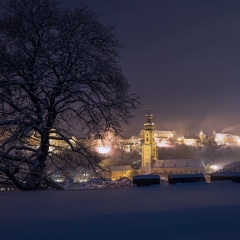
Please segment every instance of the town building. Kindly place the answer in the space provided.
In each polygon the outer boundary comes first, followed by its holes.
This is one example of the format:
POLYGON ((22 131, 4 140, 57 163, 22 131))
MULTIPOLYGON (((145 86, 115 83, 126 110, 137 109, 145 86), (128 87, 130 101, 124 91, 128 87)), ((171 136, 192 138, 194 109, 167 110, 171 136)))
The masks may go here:
POLYGON ((140 138, 136 136, 133 136, 129 139, 125 139, 120 142, 121 146, 121 150, 125 152, 130 152, 135 151, 140 152, 141 150, 141 140, 140 138))
POLYGON ((126 177, 127 172, 130 170, 132 170, 131 166, 109 166, 109 178, 112 180, 116 180, 121 178, 126 177))
MULTIPOLYGON (((176 131, 166 131, 154 130, 154 137, 155 141, 170 140, 174 140, 176 137, 176 131)), ((139 134, 139 138, 143 139, 144 137, 144 130, 141 130, 139 134)))
POLYGON ((192 135, 194 136, 183 136, 182 139, 182 143, 184 143, 186 145, 190 145, 194 146, 200 143, 201 142, 200 138, 196 135, 192 135))
POLYGON ((206 172, 204 163, 203 162, 201 159, 170 159, 166 160, 157 160, 153 166, 152 169, 152 173, 159 174, 189 174, 204 173, 206 172))
POLYGON ((240 143, 240 136, 238 135, 231 134, 225 133, 217 133, 214 131, 213 130, 214 141, 219 145, 233 145, 231 144, 238 145, 239 147, 240 143))

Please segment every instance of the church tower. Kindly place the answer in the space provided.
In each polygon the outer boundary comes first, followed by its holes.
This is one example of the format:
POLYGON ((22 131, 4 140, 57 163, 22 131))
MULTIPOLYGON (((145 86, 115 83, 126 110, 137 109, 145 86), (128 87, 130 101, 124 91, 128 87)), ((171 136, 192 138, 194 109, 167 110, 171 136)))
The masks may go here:
POLYGON ((142 147, 142 173, 146 174, 150 174, 151 173, 151 169, 153 162, 153 160, 157 160, 158 158, 158 156, 157 147, 154 140, 154 131, 155 125, 152 121, 153 116, 150 112, 150 110, 148 107, 148 114, 144 116, 146 116, 146 121, 144 125, 144 143, 142 147))
POLYGON ((199 137, 202 143, 203 143, 206 137, 207 136, 203 133, 202 129, 200 133, 199 132, 199 137))

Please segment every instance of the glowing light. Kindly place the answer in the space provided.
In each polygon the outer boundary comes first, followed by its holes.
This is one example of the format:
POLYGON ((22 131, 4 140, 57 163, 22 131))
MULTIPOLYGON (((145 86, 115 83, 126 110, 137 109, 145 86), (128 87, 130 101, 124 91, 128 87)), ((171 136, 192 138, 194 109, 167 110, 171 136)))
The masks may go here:
POLYGON ((212 165, 209 167, 215 170, 218 170, 220 168, 216 165, 212 165))
POLYGON ((105 147, 101 146, 103 147, 96 147, 97 152, 103 154, 108 154, 110 150, 110 147, 105 147))
POLYGON ((221 134, 217 134, 216 139, 218 141, 222 141, 223 140, 223 136, 221 134))
POLYGON ((190 146, 194 145, 194 142, 192 141, 188 142, 185 143, 185 144, 190 146))
POLYGON ((166 147, 168 145, 166 143, 162 142, 161 142, 157 144, 159 148, 160 147, 166 147))
POLYGON ((237 135, 236 139, 237 137, 236 141, 240 146, 240 139, 237 135))

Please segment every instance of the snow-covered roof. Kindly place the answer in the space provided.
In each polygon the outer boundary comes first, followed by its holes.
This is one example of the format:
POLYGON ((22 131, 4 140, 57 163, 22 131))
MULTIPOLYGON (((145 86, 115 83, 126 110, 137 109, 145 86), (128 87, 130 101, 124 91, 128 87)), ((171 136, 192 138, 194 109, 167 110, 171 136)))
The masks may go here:
POLYGON ((87 184, 82 188, 85 189, 94 189, 98 188, 98 185, 93 183, 89 184, 87 184))
POLYGON ((117 188, 122 187, 120 185, 113 182, 110 183, 106 185, 103 185, 102 188, 117 188))
POLYGON ((131 180, 125 177, 117 180, 114 181, 120 186, 127 186, 131 185, 131 180))
POLYGON ((163 131, 155 130, 154 133, 157 134, 173 134, 173 132, 171 131, 163 131))
POLYGON ((184 136, 184 139, 190 139, 199 140, 199 137, 194 135, 192 136, 184 136))
POLYGON ((222 167, 225 168, 229 168, 236 167, 240 166, 240 161, 235 161, 237 162, 233 162, 222 167))
POLYGON ((103 182, 104 181, 100 178, 89 178, 91 179, 87 179, 89 180, 85 183, 90 184, 99 184, 103 182))
POLYGON ((115 182, 120 183, 120 182, 131 181, 130 179, 126 177, 122 177, 122 178, 115 180, 115 182))
MULTIPOLYGON (((168 136, 174 135, 174 131, 166 131, 154 130, 154 135, 170 135, 168 136)), ((141 130, 138 136, 141 138, 145 137, 144 136, 144 130, 141 130)))
POLYGON ((155 165, 152 167, 157 168, 205 168, 205 166, 202 160, 200 159, 169 159, 167 160, 156 160, 155 165))
POLYGON ((225 138, 227 137, 232 138, 238 138, 239 136, 240 135, 225 133, 215 133, 216 137, 220 137, 225 138))
POLYGON ((170 175, 167 177, 172 178, 189 178, 200 177, 204 177, 204 175, 202 174, 178 174, 176 175, 170 175))
POLYGON ((113 171, 127 171, 132 169, 131 166, 109 166, 110 170, 113 171))
POLYGON ((148 174, 144 175, 138 175, 133 177, 133 179, 157 179, 155 178, 159 179, 160 178, 159 175, 153 174, 148 174))
POLYGON ((218 176, 221 177, 219 176, 224 177, 236 177, 236 176, 240 177, 240 172, 225 171, 221 172, 217 172, 211 173, 211 176, 218 176))
POLYGON ((130 141, 126 142, 128 141, 124 142, 122 142, 119 144, 124 145, 134 145, 134 143, 132 142, 128 142, 130 141))

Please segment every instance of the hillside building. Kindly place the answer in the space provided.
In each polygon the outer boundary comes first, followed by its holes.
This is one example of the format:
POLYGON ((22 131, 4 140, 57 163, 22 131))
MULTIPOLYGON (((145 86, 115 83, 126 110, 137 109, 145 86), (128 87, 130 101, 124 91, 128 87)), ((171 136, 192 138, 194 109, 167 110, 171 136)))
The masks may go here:
POLYGON ((120 143, 121 145, 121 150, 125 152, 130 152, 135 151, 140 152, 141 150, 141 139, 136 136, 133 136, 129 139, 122 140, 120 143))
POLYGON ((192 135, 194 136, 183 136, 182 139, 182 143, 184 143, 186 145, 190 145, 194 146, 201 142, 200 138, 196 135, 192 135))
MULTIPOLYGON (((171 139, 175 139, 176 135, 176 131, 164 131, 154 130, 154 136, 155 140, 162 140, 171 139)), ((143 140, 144 136, 144 130, 141 130, 139 134, 139 138, 142 138, 143 140)))
POLYGON ((109 166, 109 178, 113 180, 116 180, 121 178, 126 177, 126 173, 130 170, 132 170, 131 166, 109 166))
POLYGON ((238 135, 229 134, 225 133, 217 133, 214 131, 213 130, 214 141, 219 145, 226 145, 231 144, 240 145, 240 136, 238 135))

